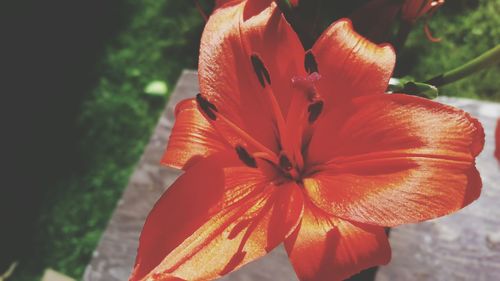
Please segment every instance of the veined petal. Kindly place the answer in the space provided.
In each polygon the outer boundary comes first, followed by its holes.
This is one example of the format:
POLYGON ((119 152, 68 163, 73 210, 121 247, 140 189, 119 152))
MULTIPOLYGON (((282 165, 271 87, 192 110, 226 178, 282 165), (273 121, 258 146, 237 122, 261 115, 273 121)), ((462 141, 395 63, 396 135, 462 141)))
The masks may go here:
POLYGON ((318 209, 310 204, 306 204, 304 210, 302 221, 293 234, 284 242, 290 259, 298 276, 301 281, 330 281, 343 280, 365 269, 378 265, 388 264, 391 257, 391 249, 386 235, 382 227, 368 225, 346 221, 327 214, 318 209))
POLYGON ((336 106, 323 118, 319 120, 309 147, 308 156, 310 162, 317 163, 325 163, 331 161, 348 161, 355 157, 364 157, 370 159, 377 157, 372 153, 396 153, 420 155, 428 155, 432 158, 436 157, 471 161, 482 151, 484 144, 484 131, 479 121, 462 110, 422 98, 401 94, 388 94, 375 96, 358 98, 349 103, 336 106))
POLYGON ((318 71, 322 78, 317 85, 319 91, 325 100, 326 108, 341 101, 351 99, 358 96, 380 94, 385 92, 395 64, 395 53, 392 47, 386 44, 378 45, 371 42, 354 31, 350 20, 343 19, 332 24, 321 36, 313 46, 312 52, 316 59, 318 67, 318 71))
POLYGON ((239 166, 239 161, 230 156, 216 154, 195 164, 171 186, 157 203, 147 219, 142 232, 134 272, 130 280, 169 280, 173 277, 188 280, 205 280, 217 278, 265 254, 285 239, 298 223, 302 210, 302 194, 295 184, 276 187, 257 169, 239 166))
POLYGON ((175 111, 176 119, 171 135, 168 142, 167 148, 161 160, 162 164, 175 168, 181 169, 185 169, 199 160, 229 148, 202 114, 198 110, 196 103, 193 99, 187 99, 178 104, 175 111))
POLYGON ((274 95, 281 109, 285 115, 291 97, 297 90, 292 87, 291 78, 296 75, 306 74, 303 67, 304 51, 298 38, 284 18, 274 2, 267 1, 245 1, 232 5, 225 5, 216 10, 207 23, 201 42, 199 65, 199 78, 201 93, 209 100, 216 105, 221 114, 225 116, 271 149, 277 150, 279 144, 276 137, 274 115, 268 95, 274 95))
POLYGON ((475 167, 475 158, 484 146, 484 132, 480 123, 464 111, 421 98, 395 94, 358 98, 351 104, 339 110, 325 122, 319 124, 310 145, 309 161, 326 164, 317 166, 317 172, 304 181, 306 192, 313 202, 324 210, 346 219, 367 223, 388 226, 417 222, 449 214, 469 204, 479 196, 481 187, 481 179, 475 167))

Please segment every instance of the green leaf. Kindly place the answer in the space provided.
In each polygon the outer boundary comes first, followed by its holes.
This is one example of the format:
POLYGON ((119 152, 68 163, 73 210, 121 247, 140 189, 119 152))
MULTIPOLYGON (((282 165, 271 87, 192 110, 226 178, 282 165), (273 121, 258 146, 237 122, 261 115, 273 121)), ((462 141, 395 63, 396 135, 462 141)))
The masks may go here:
POLYGON ((417 96, 430 99, 434 99, 438 97, 439 91, 435 86, 428 84, 420 82, 415 82, 412 77, 405 77, 401 78, 391 78, 389 83, 388 92, 393 93, 399 93, 417 96))

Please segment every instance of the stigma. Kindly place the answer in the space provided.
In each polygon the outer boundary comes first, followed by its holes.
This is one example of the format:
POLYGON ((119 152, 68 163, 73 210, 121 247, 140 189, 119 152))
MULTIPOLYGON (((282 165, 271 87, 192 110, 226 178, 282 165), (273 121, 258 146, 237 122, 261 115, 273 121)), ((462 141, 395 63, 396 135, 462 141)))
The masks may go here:
POLYGON ((291 79, 293 87, 298 89, 302 91, 307 94, 307 99, 310 101, 314 101, 320 98, 317 92, 315 84, 321 79, 321 75, 317 72, 313 72, 305 77, 299 76, 295 76, 291 79))

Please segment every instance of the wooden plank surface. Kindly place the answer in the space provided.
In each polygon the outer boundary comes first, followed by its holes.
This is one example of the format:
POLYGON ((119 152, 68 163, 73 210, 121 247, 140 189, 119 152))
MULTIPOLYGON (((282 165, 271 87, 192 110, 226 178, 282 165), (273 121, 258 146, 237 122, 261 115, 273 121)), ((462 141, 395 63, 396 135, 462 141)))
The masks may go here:
MULTIPOLYGON (((460 107, 481 119, 486 131, 486 147, 477 162, 484 182, 483 194, 480 199, 457 214, 425 223, 403 226, 393 229, 390 239, 393 250, 393 261, 379 270, 376 281, 399 280, 499 280, 500 272, 500 169, 493 157, 493 136, 495 121, 500 115, 500 104, 450 98, 440 98, 441 102, 460 107)), ((185 71, 179 81, 132 176, 84 275, 84 281, 126 281, 132 269, 138 243, 139 234, 146 216, 156 201, 164 191, 179 175, 178 171, 160 166, 159 161, 168 139, 174 120, 173 110, 177 102, 185 98, 192 97, 198 92, 196 71, 185 71)), ((284 251, 281 246, 267 256, 221 279, 227 281, 274 280, 274 281, 297 280, 284 251)))

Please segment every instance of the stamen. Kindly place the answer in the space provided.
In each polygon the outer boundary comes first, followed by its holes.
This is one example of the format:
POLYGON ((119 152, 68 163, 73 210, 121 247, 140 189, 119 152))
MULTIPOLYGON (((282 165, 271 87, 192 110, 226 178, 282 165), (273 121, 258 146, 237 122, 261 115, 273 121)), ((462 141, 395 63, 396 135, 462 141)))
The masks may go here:
POLYGON ((196 96, 196 100, 198 104, 201 109, 205 114, 208 117, 212 120, 215 121, 217 117, 215 113, 213 111, 218 112, 218 111, 215 105, 211 103, 199 93, 196 96))
POLYGON ((255 53, 251 57, 251 61, 255 72, 261 84, 264 89, 264 94, 268 99, 271 106, 272 112, 275 118, 276 124, 278 129, 279 139, 279 145, 286 148, 290 148, 286 136, 286 123, 279 104, 273 91, 271 87, 266 87, 265 80, 269 84, 271 83, 270 76, 261 59, 255 53))
POLYGON ((308 109, 309 115, 308 121, 311 123, 315 122, 323 110, 324 102, 320 100, 321 101, 318 101, 309 105, 308 109))
MULTIPOLYGON (((243 130, 238 126, 228 119, 222 115, 218 115, 219 119, 220 117, 220 122, 225 123, 225 125, 229 128, 248 144, 254 146, 258 152, 259 151, 260 151, 267 154, 270 158, 270 159, 274 159, 276 160, 272 162, 277 162, 277 157, 274 152, 256 140, 246 132, 243 130)), ((219 126, 218 123, 214 123, 214 124, 216 128, 219 126)))
POLYGON ((253 54, 252 56, 251 54, 251 59, 252 65, 259 81, 262 87, 266 87, 266 81, 270 86, 271 82, 271 81, 269 73, 265 67, 261 59, 255 54, 253 54))
POLYGON ((293 167, 292 164, 287 156, 287 155, 282 153, 279 158, 279 164, 282 169, 286 171, 290 171, 293 167))
MULTIPOLYGON (((205 98, 201 94, 197 94, 196 100, 201 110, 202 110, 206 117, 213 121, 220 120, 217 122, 213 122, 212 124, 216 129, 223 137, 227 136, 225 131, 229 129, 248 145, 253 146, 256 150, 268 155, 267 158, 275 160, 273 162, 277 163, 278 159, 275 153, 255 139, 237 125, 223 115, 219 113, 215 105, 211 103, 205 98)), ((234 141, 234 137, 229 137, 225 140, 228 140, 229 144, 235 145, 234 141)))
POLYGON ((254 152, 252 155, 252 157, 258 159, 263 160, 267 162, 276 166, 278 165, 277 160, 278 162, 278 157, 277 159, 276 155, 269 155, 268 153, 262 152, 254 152))
POLYGON ((283 115, 280 107, 273 92, 271 87, 267 87, 264 91, 265 94, 269 100, 273 114, 274 115, 278 131, 280 142, 279 144, 286 149, 290 149, 290 144, 288 143, 288 139, 286 136, 287 133, 286 128, 286 122, 283 115))
POLYGON ((257 164, 255 159, 251 156, 245 148, 240 145, 239 145, 235 148, 239 158, 243 163, 249 167, 256 168, 257 168, 257 164))
POLYGON ((315 72, 318 72, 318 66, 316 61, 314 55, 310 49, 306 54, 304 63, 305 69, 309 74, 311 74, 315 72))

